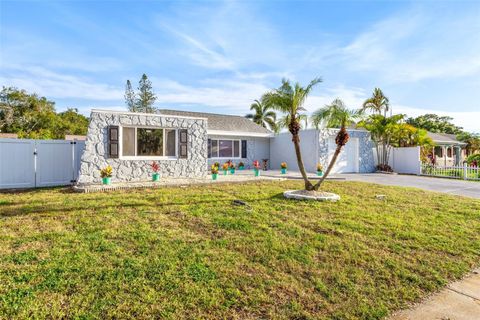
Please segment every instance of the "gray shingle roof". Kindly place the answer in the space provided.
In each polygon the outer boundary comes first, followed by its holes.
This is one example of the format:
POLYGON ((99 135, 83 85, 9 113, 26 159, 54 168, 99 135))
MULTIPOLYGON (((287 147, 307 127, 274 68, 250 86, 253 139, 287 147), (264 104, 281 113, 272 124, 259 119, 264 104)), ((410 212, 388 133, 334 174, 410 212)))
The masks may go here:
POLYGON ((165 115, 184 116, 195 117, 208 118, 208 130, 228 131, 233 132, 243 132, 259 134, 269 134, 272 132, 265 128, 242 116, 230 115, 217 114, 211 113, 195 112, 174 110, 164 109, 160 109, 158 112, 165 115))
POLYGON ((457 140, 455 135, 454 134, 436 133, 428 132, 428 136, 436 143, 442 144, 446 144, 450 143, 451 144, 463 145, 467 143, 465 143, 457 140))

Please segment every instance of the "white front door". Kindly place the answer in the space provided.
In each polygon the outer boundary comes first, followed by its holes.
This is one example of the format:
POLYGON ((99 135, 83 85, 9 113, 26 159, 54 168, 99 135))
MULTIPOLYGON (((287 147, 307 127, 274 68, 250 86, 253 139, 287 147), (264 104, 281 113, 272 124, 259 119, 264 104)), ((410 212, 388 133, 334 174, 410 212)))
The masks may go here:
MULTIPOLYGON (((359 172, 359 138, 350 138, 346 145, 342 149, 342 150, 337 159, 336 163, 332 169, 331 173, 352 173, 359 172)), ((331 160, 336 149, 335 138, 331 137, 328 141, 329 147, 329 161, 331 160)))

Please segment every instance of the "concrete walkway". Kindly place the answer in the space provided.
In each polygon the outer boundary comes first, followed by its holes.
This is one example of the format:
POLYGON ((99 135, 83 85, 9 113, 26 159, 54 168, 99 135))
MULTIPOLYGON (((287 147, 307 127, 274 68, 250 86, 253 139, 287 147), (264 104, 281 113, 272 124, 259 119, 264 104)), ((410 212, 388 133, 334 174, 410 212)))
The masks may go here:
POLYGON ((477 269, 464 279, 460 281, 452 283, 443 290, 427 299, 423 302, 408 310, 401 311, 393 315, 389 320, 412 320, 416 319, 427 320, 476 320, 480 319, 480 269, 477 269))
POLYGON ((476 198, 480 198, 480 181, 469 181, 453 179, 439 178, 421 176, 407 175, 394 175, 386 174, 373 173, 369 174, 341 174, 336 177, 341 177, 351 181, 359 181, 387 185, 396 186, 413 187, 431 191, 476 198))

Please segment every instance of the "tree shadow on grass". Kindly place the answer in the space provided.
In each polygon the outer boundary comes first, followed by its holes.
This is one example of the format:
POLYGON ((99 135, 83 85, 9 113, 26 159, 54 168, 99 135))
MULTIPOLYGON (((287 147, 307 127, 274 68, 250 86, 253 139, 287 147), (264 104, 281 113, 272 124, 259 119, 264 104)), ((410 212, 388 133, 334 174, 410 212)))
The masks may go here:
POLYGON ((234 203, 234 200, 240 200, 249 206, 253 203, 257 203, 265 201, 278 200, 293 201, 284 198, 283 193, 279 193, 268 197, 243 199, 238 197, 234 197, 227 199, 197 200, 190 200, 163 202, 158 203, 156 198, 148 199, 143 199, 143 201, 147 201, 149 203, 126 203, 102 205, 94 204, 90 206, 86 205, 80 206, 62 207, 57 203, 51 206, 48 202, 36 207, 16 207, 21 203, 8 203, 3 209, 0 205, 0 217, 4 218, 30 215, 34 214, 37 215, 63 212, 68 213, 78 211, 90 211, 94 213, 113 208, 142 208, 146 211, 157 212, 156 208, 164 208, 170 206, 214 205, 220 209, 229 207, 232 208, 240 208, 243 206, 234 203))

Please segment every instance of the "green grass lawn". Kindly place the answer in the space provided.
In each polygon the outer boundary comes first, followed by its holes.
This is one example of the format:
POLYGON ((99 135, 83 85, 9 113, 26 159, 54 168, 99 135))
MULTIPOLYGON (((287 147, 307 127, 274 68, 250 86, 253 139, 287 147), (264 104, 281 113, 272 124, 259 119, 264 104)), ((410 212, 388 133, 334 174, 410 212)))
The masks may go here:
POLYGON ((259 182, 88 194, 73 194, 64 189, 45 189, 13 194, 0 194, 0 318, 200 318, 219 319, 279 318, 378 319, 423 297, 480 264, 480 201, 410 189, 351 182, 327 182, 324 189, 341 194, 342 200, 337 203, 302 202, 284 199, 281 194, 286 189, 302 188, 299 181, 259 182), (232 205, 233 198, 246 201, 250 207, 232 205), (387 201, 375 199, 376 194, 387 194, 387 201))

